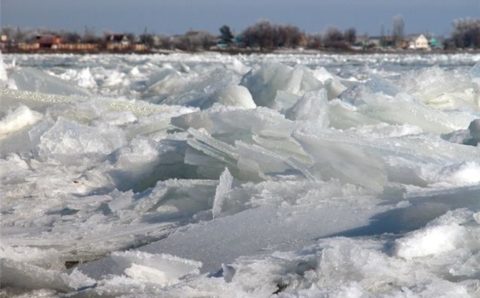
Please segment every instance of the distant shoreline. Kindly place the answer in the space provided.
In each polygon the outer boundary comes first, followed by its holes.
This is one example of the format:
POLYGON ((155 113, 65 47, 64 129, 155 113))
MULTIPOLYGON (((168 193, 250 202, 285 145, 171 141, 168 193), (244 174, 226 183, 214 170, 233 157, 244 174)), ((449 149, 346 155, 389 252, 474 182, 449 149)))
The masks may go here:
POLYGON ((323 54, 330 55, 354 55, 383 54, 393 54, 397 55, 401 54, 408 55, 414 54, 419 55, 431 55, 454 54, 470 54, 475 55, 480 54, 480 49, 456 50, 433 50, 429 51, 411 50, 327 50, 314 50, 286 49, 264 50, 242 49, 233 49, 231 50, 215 50, 193 51, 167 50, 163 50, 131 51, 72 51, 50 50, 21 51, 12 50, 0 52, 3 54, 9 54, 32 55, 38 54, 43 55, 55 55, 59 54, 66 55, 152 55, 161 54, 165 55, 176 54, 196 54, 215 53, 236 56, 234 55, 271 54, 292 54, 315 55, 323 54))

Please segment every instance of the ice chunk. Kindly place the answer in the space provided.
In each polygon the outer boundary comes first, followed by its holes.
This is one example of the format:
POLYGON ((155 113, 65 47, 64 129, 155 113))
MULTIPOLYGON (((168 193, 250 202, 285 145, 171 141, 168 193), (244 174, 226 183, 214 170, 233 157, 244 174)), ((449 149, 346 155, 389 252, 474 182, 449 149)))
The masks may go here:
POLYGON ((346 88, 348 87, 344 86, 338 79, 335 79, 334 78, 327 80, 325 83, 325 87, 327 91, 328 99, 330 100, 336 98, 343 92, 348 89, 346 88))
POLYGON ((236 57, 232 57, 231 64, 229 67, 236 72, 243 75, 249 71, 249 67, 247 66, 238 59, 236 57))
MULTIPOLYGON (((301 147, 295 148, 299 150, 293 154, 288 150, 281 150, 275 146, 294 147, 295 143, 287 139, 282 141, 278 141, 269 149, 253 144, 248 144, 238 140, 231 145, 221 141, 203 132, 189 128, 189 132, 193 138, 186 141, 194 151, 187 150, 185 157, 185 163, 199 166, 198 171, 207 178, 216 178, 226 165, 231 170, 234 176, 242 180, 255 181, 267 179, 267 176, 272 176, 284 174, 288 174, 301 175, 307 177, 311 177, 305 165, 296 158, 299 157, 307 157, 302 154, 301 147)), ((255 138, 261 142, 263 142, 261 138, 257 137, 255 138)))
POLYGON ((216 189, 215 195, 213 203, 212 212, 213 218, 219 216, 222 210, 222 206, 223 206, 226 194, 231 190, 233 179, 227 167, 222 174, 219 179, 219 183, 216 189))
POLYGON ((179 72, 171 68, 164 68, 149 79, 147 83, 148 87, 142 96, 145 98, 149 98, 155 96, 161 99, 165 98, 170 94, 177 92, 182 88, 185 83, 184 80, 179 72))
POLYGON ((11 78, 15 83, 19 90, 62 95, 81 95, 85 96, 90 94, 88 91, 75 85, 70 82, 54 77, 40 70, 32 68, 20 68, 22 69, 17 69, 11 74, 11 78))
POLYGON ((125 143, 125 137, 122 131, 112 128, 108 128, 100 129, 79 124, 75 122, 69 121, 63 118, 59 118, 53 127, 52 127, 40 138, 39 151, 40 156, 45 159, 53 158, 68 163, 82 162, 84 156, 86 159, 88 156, 100 158, 105 156, 121 146, 125 143))
POLYGON ((0 119, 0 140, 4 136, 22 129, 26 127, 36 123, 42 118, 42 114, 37 112, 33 111, 24 105, 20 105, 19 107, 14 110, 10 112, 4 117, 0 119))
POLYGON ((277 152, 262 147, 257 145, 250 145, 239 141, 235 144, 238 151, 238 159, 237 164, 239 171, 240 178, 246 180, 251 181, 268 179, 267 176, 286 175, 297 175, 312 179, 312 176, 308 169, 308 164, 306 165, 299 161, 289 153, 277 152))
POLYGON ((316 79, 312 72, 306 68, 300 67, 293 68, 289 66, 277 63, 262 65, 259 69, 251 71, 243 77, 241 84, 247 87, 250 91, 257 105, 271 107, 274 105, 274 100, 279 90, 287 91, 293 94, 302 95, 307 91, 318 89, 322 87, 322 83, 316 79))
POLYGON ((442 138, 450 142, 460 144, 476 146, 477 145, 477 141, 476 141, 472 138, 470 133, 468 129, 460 129, 462 130, 457 130, 450 133, 441 135, 442 138))
POLYGON ((134 280, 141 282, 154 284, 163 287, 177 283, 181 277, 191 274, 198 274, 202 263, 191 260, 185 259, 165 254, 152 254, 133 250, 124 252, 115 252, 110 256, 97 262, 88 265, 81 269, 81 271, 94 278, 98 279, 105 278, 109 275, 125 275, 134 280))
POLYGON ((276 95, 274 101, 272 108, 282 113, 284 113, 296 103, 301 97, 301 96, 285 91, 281 90, 278 90, 276 95))
POLYGON ((236 140, 251 139, 251 135, 254 134, 276 138, 281 138, 288 137, 291 133, 294 126, 294 122, 287 119, 281 114, 273 110, 266 108, 260 107, 253 110, 238 109, 222 110, 220 111, 210 110, 194 113, 186 114, 178 117, 172 118, 172 124, 183 129, 187 129, 190 127, 197 129, 203 128, 212 135, 231 144, 236 140))
POLYGON ((174 220, 172 219, 184 220, 188 219, 192 221, 202 218, 206 218, 211 219, 211 210, 216 187, 218 183, 214 180, 186 179, 172 179, 164 181, 159 181, 148 196, 142 197, 136 202, 134 207, 137 212, 152 212, 144 217, 147 219, 160 222, 166 220, 174 220))
POLYGON ((480 62, 478 62, 470 69, 469 73, 472 78, 475 78, 480 79, 480 62))
POLYGON ((472 138, 479 143, 480 141, 480 119, 475 119, 477 120, 473 120, 469 125, 468 129, 472 138))
POLYGON ((227 106, 233 106, 247 108, 255 108, 256 106, 248 89, 243 86, 237 86, 233 85, 222 89, 216 93, 215 98, 215 102, 217 102, 227 106))
POLYGON ((191 128, 187 130, 193 138, 188 140, 187 142, 189 145, 197 150, 201 151, 210 156, 218 159, 226 163, 233 162, 238 156, 235 147, 232 146, 224 142, 218 140, 210 136, 209 134, 202 131, 191 128))
MULTIPOLYGON (((157 181, 151 176, 154 176, 155 168, 158 166, 160 153, 159 146, 152 141, 141 137, 137 137, 131 141, 129 145, 121 148, 112 155, 113 169, 109 171, 109 174, 113 179, 118 189, 123 190, 133 189, 136 191, 142 190, 153 185, 157 181)), ((175 161, 172 157, 171 163, 175 161)), ((174 151, 174 147, 169 149, 174 151)), ((167 146, 164 147, 166 150, 167 146)))
POLYGON ((314 121, 322 128, 328 126, 328 114, 327 93, 325 89, 321 89, 320 91, 311 92, 307 93, 291 108, 287 110, 286 114, 286 118, 293 120, 302 121, 314 121))
POLYGON ((54 73, 50 72, 51 75, 57 76, 62 79, 68 81, 73 81, 79 86, 83 88, 88 88, 93 89, 97 87, 97 84, 94 77, 91 72, 90 68, 88 67, 84 68, 79 71, 75 69, 67 69, 67 71, 59 75, 57 75, 54 73))
POLYGON ((367 148, 362 148, 361 144, 354 141, 336 137, 332 137, 331 135, 318 133, 315 135, 300 131, 296 131, 293 136, 303 147, 306 152, 311 156, 314 161, 310 171, 313 175, 322 180, 334 178, 340 179, 340 181, 360 185, 374 191, 381 191, 386 183, 387 179, 384 168, 384 162, 376 156, 367 152, 367 148))
POLYGON ((202 263, 167 255, 155 255, 139 252, 128 252, 124 253, 113 253, 112 258, 118 265, 126 261, 131 262, 130 266, 123 271, 130 278, 144 282, 154 283, 164 287, 176 283, 182 277, 188 274, 198 274, 202 263))
POLYGON ((201 70, 181 72, 174 69, 164 69, 154 76, 158 80, 152 84, 147 82, 148 87, 142 95, 142 98, 152 102, 168 104, 193 106, 198 107, 206 107, 211 105, 211 100, 215 93, 219 90, 238 83, 237 75, 223 67, 214 67, 207 70, 206 72, 204 68, 201 70))
POLYGON ((108 175, 113 179, 118 189, 123 190, 133 189, 135 191, 142 191, 153 186, 160 180, 164 180, 172 178, 196 178, 195 167, 188 165, 185 160, 186 150, 188 146, 184 140, 172 140, 164 139, 157 143, 149 139, 142 137, 137 137, 131 141, 129 145, 121 148, 113 153, 110 157, 114 167, 108 171, 108 175))
POLYGON ((384 93, 382 94, 393 96, 399 93, 399 88, 389 81, 379 76, 372 76, 372 78, 371 79, 367 81, 366 86, 374 93, 384 93))
POLYGON ((5 65, 3 59, 2 53, 0 51, 0 87, 4 88, 3 87, 3 85, 6 84, 7 80, 8 80, 7 73, 5 67, 5 65))
MULTIPOLYGON (((119 112, 113 111, 115 112, 108 112, 101 115, 100 114, 101 120, 102 122, 107 124, 109 125, 120 126, 125 125, 136 122, 138 119, 131 111, 127 111, 119 112)), ((96 122, 101 122, 97 120, 96 122)))
POLYGON ((92 286, 92 280, 80 273, 76 272, 69 275, 66 273, 60 271, 44 269, 40 267, 8 259, 1 258, 0 261, 0 272, 2 273, 1 284, 2 287, 10 287, 24 290, 27 289, 51 289, 62 292, 69 292, 84 287, 92 286))
POLYGON ((96 88, 97 86, 97 84, 90 70, 91 69, 87 67, 87 68, 82 69, 78 74, 76 78, 76 81, 79 86, 83 88, 96 88))
POLYGON ((448 71, 439 67, 433 67, 424 69, 417 71, 412 71, 406 75, 400 80, 399 85, 407 92, 428 105, 437 108, 448 109, 463 108, 467 105, 478 109, 479 105, 478 91, 478 87, 473 84, 471 79, 464 72, 448 71))
POLYGON ((312 71, 315 77, 316 78, 323 83, 324 83, 329 80, 334 78, 335 76, 326 69, 324 67, 321 67, 317 68, 312 71))
POLYGON ((438 133, 444 133, 465 127, 469 120, 465 115, 461 114, 449 113, 442 111, 435 110, 412 98, 408 94, 400 93, 392 97, 381 94, 374 94, 363 97, 363 101, 367 104, 362 104, 358 106, 358 111, 374 119, 393 124, 409 124, 417 126, 426 131, 438 133))
POLYGON ((463 129, 452 132, 451 133, 442 135, 442 138, 450 142, 462 144, 466 145, 477 146, 480 142, 480 119, 476 119, 469 124, 468 129, 463 129))
POLYGON ((129 72, 129 74, 135 77, 140 77, 141 75, 141 73, 138 67, 136 66, 132 68, 129 72))
POLYGON ((357 107, 339 99, 335 99, 330 101, 328 105, 328 115, 330 126, 337 129, 344 129, 366 125, 373 125, 381 122, 368 116, 361 113, 357 107))

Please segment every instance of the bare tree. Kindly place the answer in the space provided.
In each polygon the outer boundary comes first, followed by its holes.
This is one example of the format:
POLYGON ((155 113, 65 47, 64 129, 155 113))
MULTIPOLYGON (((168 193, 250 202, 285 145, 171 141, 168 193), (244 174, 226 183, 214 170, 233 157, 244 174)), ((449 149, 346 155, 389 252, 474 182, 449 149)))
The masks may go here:
POLYGON ((147 28, 145 27, 144 31, 138 38, 141 43, 151 48, 153 47, 155 42, 154 37, 154 35, 149 33, 148 32, 147 28))
POLYGON ((84 33, 82 37, 82 42, 89 43, 100 43, 102 39, 96 35, 95 29, 94 28, 90 28, 86 26, 84 30, 84 33))
POLYGON ((153 47, 154 45, 154 35, 149 33, 144 33, 139 36, 139 39, 142 44, 144 44, 149 47, 153 47))
POLYGON ((13 27, 7 26, 6 27, 2 27, 0 31, 2 35, 3 34, 4 34, 8 36, 8 38, 12 38, 13 34, 14 34, 15 30, 13 27))
POLYGON ((346 42, 347 42, 351 45, 355 44, 356 40, 356 30, 353 28, 348 28, 344 33, 344 38, 346 42))
POLYGON ((28 36, 27 32, 24 31, 19 27, 18 26, 13 34, 13 40, 16 42, 26 42, 28 37, 28 36))
POLYGON ((174 43, 176 48, 186 51, 195 51, 204 50, 208 49, 216 43, 216 37, 207 32, 203 31, 188 31, 183 35, 177 38, 174 43))
POLYGON ((480 19, 458 19, 460 20, 455 20, 453 24, 454 28, 452 35, 452 40, 456 47, 461 48, 480 48, 480 19))
POLYGON ((162 49, 172 50, 175 48, 174 39, 174 38, 170 36, 160 35, 155 37, 155 47, 162 49))
POLYGON ((258 47, 262 50, 267 49, 273 49, 279 47, 295 48, 306 44, 306 40, 305 35, 298 27, 290 25, 274 25, 267 21, 262 21, 245 29, 242 34, 244 44, 248 47, 258 47))
POLYGON ((64 32, 60 34, 62 41, 66 42, 67 43, 78 43, 81 41, 82 37, 76 32, 64 32))
POLYGON ((258 47, 261 49, 270 49, 274 48, 274 40, 275 30, 273 25, 268 21, 260 21, 254 25, 246 28, 242 33, 243 39, 245 46, 250 47, 258 47))
POLYGON ((395 44, 398 45, 403 41, 405 24, 403 17, 400 15, 398 15, 393 17, 392 24, 392 37, 395 44))
POLYGON ((305 42, 305 35, 298 27, 290 25, 284 26, 276 26, 274 40, 277 46, 281 47, 294 48, 301 46, 304 46, 305 42))
POLYGON ((330 48, 344 49, 348 47, 345 41, 344 35, 342 33, 339 29, 334 27, 329 27, 323 37, 323 43, 325 47, 330 48))
POLYGON ((322 36, 319 34, 313 34, 315 35, 311 35, 307 36, 307 48, 312 49, 319 49, 322 47, 323 43, 322 36))

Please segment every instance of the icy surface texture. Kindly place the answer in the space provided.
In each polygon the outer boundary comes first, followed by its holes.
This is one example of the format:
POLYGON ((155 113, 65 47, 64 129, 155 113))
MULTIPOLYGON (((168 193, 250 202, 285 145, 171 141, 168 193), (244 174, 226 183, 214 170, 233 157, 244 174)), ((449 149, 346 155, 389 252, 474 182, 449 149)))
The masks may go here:
POLYGON ((1 296, 42 297, 60 295, 75 297, 115 296, 136 297, 474 297, 480 296, 480 70, 479 55, 333 55, 289 54, 234 56, 206 53, 138 56, 106 55, 77 56, 65 55, 3 55, 0 59, 0 252, 1 296))

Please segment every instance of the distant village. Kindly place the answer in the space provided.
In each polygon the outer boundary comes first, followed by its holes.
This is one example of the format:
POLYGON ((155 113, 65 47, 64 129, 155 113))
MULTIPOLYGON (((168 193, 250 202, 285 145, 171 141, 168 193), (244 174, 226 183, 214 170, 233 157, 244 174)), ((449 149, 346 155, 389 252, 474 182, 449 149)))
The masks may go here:
POLYGON ((92 29, 86 28, 82 34, 75 32, 43 30, 35 29, 25 30, 20 28, 2 27, 0 33, 0 50, 5 53, 147 53, 181 51, 191 52, 208 51, 231 52, 231 53, 268 52, 285 49, 330 51, 341 52, 408 52, 413 51, 430 52, 435 51, 474 50, 480 48, 480 20, 468 19, 454 21, 451 37, 435 36, 428 33, 404 34, 404 23, 402 17, 394 17, 392 26, 392 30, 385 34, 383 28, 379 36, 358 35, 354 27, 343 31, 333 27, 328 29, 322 34, 306 34, 297 27, 290 25, 276 25, 264 20, 248 27, 238 34, 233 33, 229 26, 225 25, 219 29, 219 34, 215 35, 205 31, 189 31, 184 34, 169 36, 153 34, 146 31, 142 34, 137 35, 130 33, 106 33, 99 35, 92 29))

